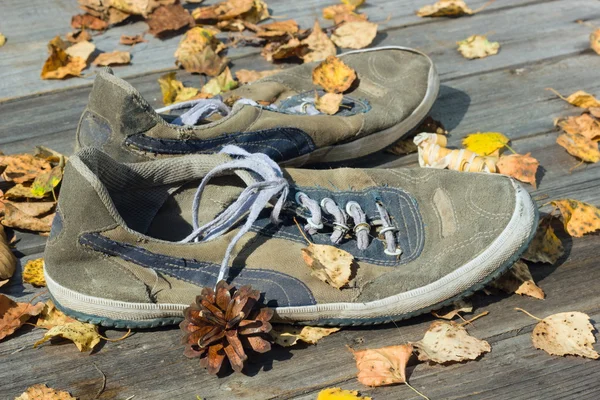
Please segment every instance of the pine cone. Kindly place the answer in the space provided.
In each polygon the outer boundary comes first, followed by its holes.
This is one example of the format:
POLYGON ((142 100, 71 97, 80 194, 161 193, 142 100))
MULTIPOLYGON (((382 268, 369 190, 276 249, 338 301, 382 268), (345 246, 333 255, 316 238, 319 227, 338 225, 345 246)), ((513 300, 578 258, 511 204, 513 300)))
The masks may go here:
POLYGON ((180 323, 180 328, 186 333, 182 341, 186 346, 184 353, 188 358, 201 357, 200 365, 208 369, 209 373, 214 374, 218 373, 222 366, 224 359, 228 358, 230 364, 234 371, 240 372, 248 358, 245 352, 244 348, 260 353, 268 352, 272 348, 265 335, 272 329, 269 321, 273 315, 273 310, 269 308, 255 308, 258 304, 260 292, 252 289, 249 285, 243 287, 231 294, 234 288, 223 280, 216 285, 216 294, 211 288, 205 287, 194 303, 184 311, 185 320, 180 323))

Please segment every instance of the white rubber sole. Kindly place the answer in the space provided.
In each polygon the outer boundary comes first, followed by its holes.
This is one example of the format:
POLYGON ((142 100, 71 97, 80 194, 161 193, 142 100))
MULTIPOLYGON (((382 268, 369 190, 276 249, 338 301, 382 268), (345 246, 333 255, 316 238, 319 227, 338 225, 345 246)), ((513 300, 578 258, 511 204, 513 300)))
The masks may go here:
POLYGON ((347 143, 334 145, 320 148, 310 153, 281 163, 284 166, 300 166, 312 163, 333 163, 356 159, 369 155, 386 148, 394 143, 410 132, 425 118, 435 102, 439 92, 440 80, 432 60, 426 54, 414 49, 398 46, 385 46, 371 49, 365 49, 347 52, 341 55, 342 57, 349 54, 361 53, 395 49, 412 52, 424 56, 429 62, 430 66, 428 76, 428 82, 426 94, 417 108, 408 117, 398 124, 386 129, 347 143))
MULTIPOLYGON (((459 298, 468 296, 508 269, 526 248, 535 232, 537 224, 537 210, 526 190, 513 181, 516 191, 516 205, 512 217, 503 232, 494 240, 490 246, 475 258, 446 276, 425 286, 379 300, 366 303, 334 303, 297 307, 275 307, 276 318, 288 322, 322 325, 362 325, 380 323, 403 319, 418 315, 440 307, 459 298)), ((189 305, 179 304, 131 303, 85 295, 62 286, 45 273, 48 289, 60 308, 68 314, 80 319, 108 326, 143 328, 176 323, 182 316, 182 311, 189 305)))

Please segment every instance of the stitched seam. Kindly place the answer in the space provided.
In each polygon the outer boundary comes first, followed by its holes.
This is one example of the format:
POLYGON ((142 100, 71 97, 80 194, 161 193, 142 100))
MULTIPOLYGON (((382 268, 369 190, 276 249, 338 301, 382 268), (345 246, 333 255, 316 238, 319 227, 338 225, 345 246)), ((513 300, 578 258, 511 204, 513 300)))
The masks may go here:
POLYGON ((476 236, 474 236, 467 240, 460 242, 456 244, 450 248, 436 255, 432 260, 432 262, 436 262, 440 259, 447 254, 452 253, 465 247, 466 247, 474 242, 482 239, 486 239, 497 236, 497 230, 491 231, 481 233, 476 236))
POLYGON ((472 187, 467 190, 467 197, 469 201, 469 208, 480 215, 490 219, 497 220, 504 220, 510 213, 496 213, 490 212, 480 207, 473 201, 472 197, 472 193, 475 188, 472 187))

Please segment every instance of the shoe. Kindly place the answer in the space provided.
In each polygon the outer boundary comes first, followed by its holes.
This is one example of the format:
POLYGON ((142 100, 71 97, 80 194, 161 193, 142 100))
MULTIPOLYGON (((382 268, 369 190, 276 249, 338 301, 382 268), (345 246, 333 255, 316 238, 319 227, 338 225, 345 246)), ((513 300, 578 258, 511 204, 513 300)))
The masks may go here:
POLYGON ((426 116, 438 95, 439 79, 432 61, 425 55, 415 50, 399 47, 382 47, 346 53, 340 56, 343 61, 356 70, 358 78, 355 85, 346 92, 341 111, 332 116, 319 113, 311 104, 314 100, 316 87, 312 83, 312 71, 319 62, 310 63, 283 70, 279 73, 226 93, 222 102, 217 99, 201 100, 182 103, 158 111, 181 107, 194 107, 181 116, 159 115, 134 88, 108 71, 98 73, 90 96, 89 103, 81 118, 78 128, 76 149, 87 147, 100 148, 117 160, 123 162, 136 162, 169 156, 219 151, 224 145, 233 144, 252 152, 263 152, 278 163, 297 166, 312 163, 331 163, 348 161, 376 152, 392 144, 415 128, 426 116), (231 108, 224 103, 230 104, 237 99, 231 108))
POLYGON ((365 325, 409 318, 441 307, 473 293, 507 270, 527 247, 537 226, 537 210, 527 192, 516 182, 506 176, 430 169, 353 169, 321 170, 283 169, 262 153, 249 154, 239 147, 225 146, 220 154, 190 155, 140 163, 120 164, 98 149, 86 148, 70 158, 67 164, 57 212, 47 244, 44 259, 47 286, 58 307, 70 316, 104 326, 142 328, 176 323, 204 286, 214 287, 221 277, 237 287, 248 284, 259 290, 279 321, 316 325, 365 325), (353 254, 356 264, 349 283, 339 290, 311 275, 311 269, 304 263, 301 249, 308 247, 304 234, 315 244, 328 244, 353 254), (295 221, 304 226, 302 233, 295 221))

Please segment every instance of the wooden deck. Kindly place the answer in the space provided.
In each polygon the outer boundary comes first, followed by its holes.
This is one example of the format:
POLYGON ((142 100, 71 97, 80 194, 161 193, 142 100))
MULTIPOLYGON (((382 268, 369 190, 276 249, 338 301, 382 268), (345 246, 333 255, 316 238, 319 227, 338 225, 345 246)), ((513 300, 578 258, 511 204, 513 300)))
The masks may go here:
MULTIPOLYGON (((368 0, 364 10, 373 21, 382 23, 375 44, 413 46, 431 55, 443 79, 440 97, 430 114, 451 132, 450 145, 457 144, 465 134, 477 131, 500 131, 512 138, 512 147, 519 153, 531 152, 541 163, 537 190, 530 189, 540 204, 564 196, 600 205, 600 165, 584 165, 570 171, 578 162, 557 145, 553 118, 580 112, 544 89, 550 87, 567 94, 580 89, 600 95, 600 57, 589 49, 588 36, 594 26, 600 26, 600 2, 593 0, 498 0, 473 17, 425 19, 415 17, 414 10, 435 0, 368 0), (455 42, 473 34, 485 34, 502 45, 499 55, 469 62, 457 54, 455 42)), ((106 375, 106 386, 97 399, 197 399, 314 399, 320 389, 332 386, 358 390, 376 400, 417 398, 405 385, 369 389, 355 380, 355 364, 345 345, 371 348, 419 340, 432 320, 428 315, 405 322, 368 329, 345 329, 321 341, 318 345, 287 349, 277 348, 249 366, 248 375, 234 374, 219 379, 209 375, 194 362, 183 358, 178 329, 160 329, 138 332, 124 341, 100 345, 90 356, 68 343, 31 348, 44 332, 25 327, 0 343, 0 399, 12 399, 33 384, 44 383, 83 399, 96 399, 106 375)), ((594 321, 600 321, 600 267, 598 263, 600 236, 596 234, 579 239, 561 236, 567 252, 556 266, 536 265, 530 269, 548 297, 543 301, 517 296, 475 296, 476 312, 489 311, 490 315, 475 322, 469 332, 490 342, 493 350, 478 361, 448 366, 421 364, 410 366, 410 384, 433 399, 600 399, 600 361, 572 357, 553 357, 532 347, 530 335, 536 321, 512 309, 519 306, 540 317, 571 310, 588 313, 594 321)), ((0 5, 0 30, 9 40, 0 51, 0 149, 5 153, 29 152, 38 144, 71 154, 76 125, 87 100, 93 76, 62 81, 43 81, 38 78, 50 38, 70 31, 70 17, 78 12, 75 0, 1 0, 0 5)), ((148 36, 149 42, 133 47, 132 65, 115 69, 117 75, 128 79, 155 106, 161 105, 157 77, 174 67, 172 55, 180 38, 161 41, 148 36)), ((273 15, 295 17, 303 27, 309 27, 328 2, 270 0, 273 15)), ((108 30, 93 40, 99 50, 109 51, 123 46, 117 44, 121 33, 135 34, 146 30, 145 23, 137 22, 108 30)), ((259 55, 259 48, 248 47, 231 50, 234 68, 257 69, 273 68, 259 55)), ((41 256, 45 240, 38 236, 18 233, 17 249, 22 262, 41 256)), ((21 284, 18 272, 10 286, 4 286, 0 291, 23 301, 41 290, 21 284)), ((416 166, 416 156, 396 157, 376 156, 370 165, 416 166)), ((190 85, 198 86, 199 77, 181 72, 177 75, 190 85)), ((474 9, 484 4, 485 0, 466 1, 474 9)), ((109 330, 104 334, 116 338, 122 333, 109 330)))

